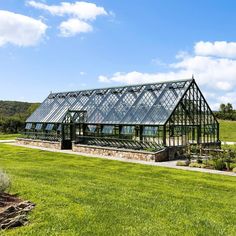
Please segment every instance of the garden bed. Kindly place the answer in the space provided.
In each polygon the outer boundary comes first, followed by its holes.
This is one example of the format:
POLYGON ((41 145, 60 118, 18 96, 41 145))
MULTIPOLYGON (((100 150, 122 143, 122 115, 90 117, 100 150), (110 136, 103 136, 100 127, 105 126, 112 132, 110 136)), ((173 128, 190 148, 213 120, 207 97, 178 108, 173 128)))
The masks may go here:
POLYGON ((197 146, 193 147, 188 147, 186 148, 184 156, 187 160, 179 161, 175 164, 178 166, 186 166, 194 168, 201 168, 212 169, 216 170, 232 172, 236 173, 236 151, 235 147, 224 146, 223 149, 203 149, 197 146))

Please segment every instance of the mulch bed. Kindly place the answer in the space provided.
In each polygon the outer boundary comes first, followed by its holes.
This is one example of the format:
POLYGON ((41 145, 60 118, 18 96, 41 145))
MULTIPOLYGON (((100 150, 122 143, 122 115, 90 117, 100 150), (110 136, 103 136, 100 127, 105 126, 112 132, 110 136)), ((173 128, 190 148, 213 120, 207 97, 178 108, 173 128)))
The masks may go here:
POLYGON ((35 206, 35 204, 30 202, 31 201, 24 201, 15 195, 11 195, 6 193, 0 193, 0 229, 8 229, 25 225, 28 223, 27 215, 35 206))

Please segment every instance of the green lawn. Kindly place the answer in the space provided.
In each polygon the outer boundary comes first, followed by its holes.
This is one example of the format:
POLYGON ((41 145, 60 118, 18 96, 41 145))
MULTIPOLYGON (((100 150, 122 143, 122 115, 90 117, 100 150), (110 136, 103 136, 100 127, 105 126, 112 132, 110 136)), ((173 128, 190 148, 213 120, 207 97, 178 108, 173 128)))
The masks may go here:
POLYGON ((219 120, 220 124, 220 140, 223 141, 229 141, 236 142, 236 121, 229 121, 223 120, 219 120))
POLYGON ((4 134, 0 133, 0 140, 11 140, 15 139, 21 135, 19 134, 4 134))
POLYGON ((34 236, 55 235, 164 235, 236 235, 236 177, 214 175, 135 164, 56 153, 52 153, 43 151, 9 146, 5 144, 0 144, 0 165, 10 176, 12 180, 12 186, 11 193, 17 193, 24 199, 30 200, 38 204, 30 216, 31 225, 4 232, 4 235, 30 235, 34 236))

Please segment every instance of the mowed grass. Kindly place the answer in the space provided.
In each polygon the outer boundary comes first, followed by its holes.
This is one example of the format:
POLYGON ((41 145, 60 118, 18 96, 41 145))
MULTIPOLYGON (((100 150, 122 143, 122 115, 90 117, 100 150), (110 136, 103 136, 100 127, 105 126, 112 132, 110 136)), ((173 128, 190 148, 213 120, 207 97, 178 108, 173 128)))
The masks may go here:
POLYGON ((227 141, 236 142, 236 121, 219 120, 220 126, 220 140, 223 141, 227 141))
POLYGON ((2 235, 27 235, 38 236, 51 235, 163 235, 236 235, 236 178, 232 177, 199 173, 122 162, 57 153, 10 146, 1 143, 0 148, 0 167, 7 171, 12 180, 11 193, 17 193, 22 199, 29 200, 37 204, 30 216, 31 223, 27 226, 2 232, 2 235))
POLYGON ((0 140, 13 140, 20 136, 20 134, 4 134, 0 133, 0 140))

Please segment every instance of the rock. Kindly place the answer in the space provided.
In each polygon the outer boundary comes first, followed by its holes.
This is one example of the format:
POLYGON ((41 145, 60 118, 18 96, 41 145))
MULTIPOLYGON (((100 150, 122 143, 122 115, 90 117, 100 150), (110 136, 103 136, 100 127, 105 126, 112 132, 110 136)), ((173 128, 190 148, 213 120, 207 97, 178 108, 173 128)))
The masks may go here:
POLYGON ((24 201, 10 206, 6 208, 3 212, 0 213, 0 229, 8 229, 25 225, 28 223, 27 217, 27 213, 32 210, 35 206, 36 205, 28 201, 24 201))

